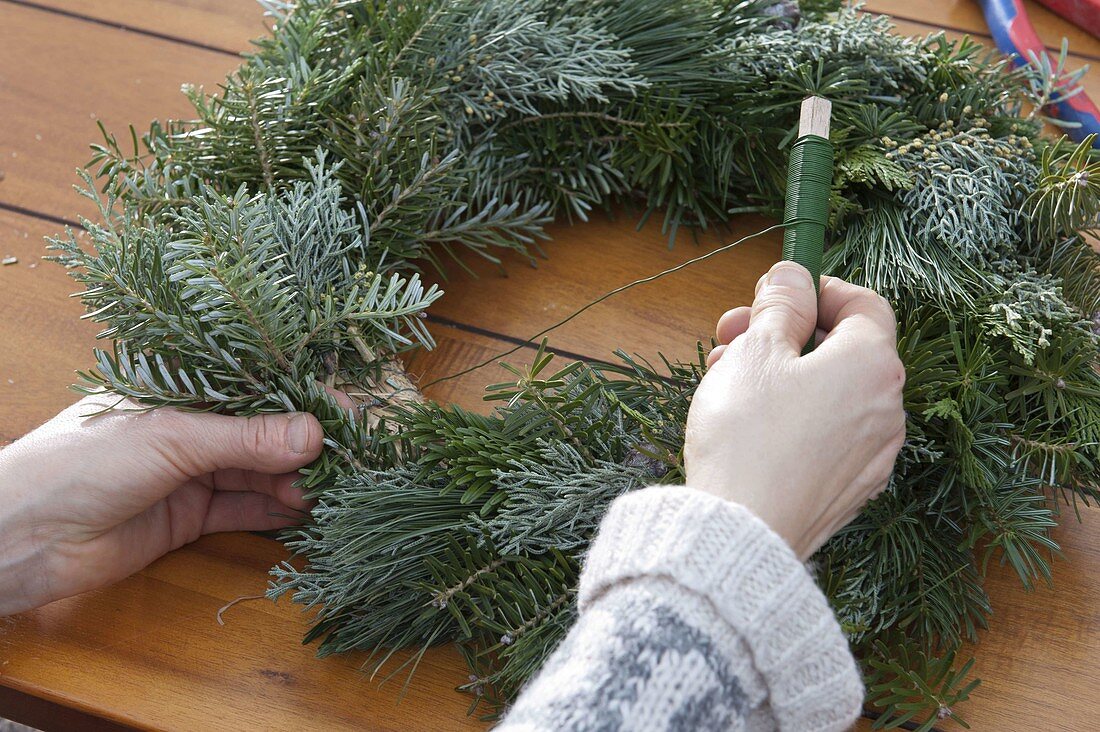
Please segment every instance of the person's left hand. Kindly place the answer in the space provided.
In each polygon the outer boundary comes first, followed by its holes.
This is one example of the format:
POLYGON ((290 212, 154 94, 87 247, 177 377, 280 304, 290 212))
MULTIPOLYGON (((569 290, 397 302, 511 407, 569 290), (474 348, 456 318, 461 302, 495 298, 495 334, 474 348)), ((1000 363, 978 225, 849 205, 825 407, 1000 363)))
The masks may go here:
POLYGON ((322 427, 311 414, 273 414, 247 418, 165 409, 143 411, 131 402, 97 416, 88 416, 118 402, 112 394, 87 397, 0 452, 0 617, 121 580, 168 552, 209 533, 242 530, 269 530, 299 523, 308 505, 293 483, 300 477, 296 470, 314 460, 322 449, 322 427))

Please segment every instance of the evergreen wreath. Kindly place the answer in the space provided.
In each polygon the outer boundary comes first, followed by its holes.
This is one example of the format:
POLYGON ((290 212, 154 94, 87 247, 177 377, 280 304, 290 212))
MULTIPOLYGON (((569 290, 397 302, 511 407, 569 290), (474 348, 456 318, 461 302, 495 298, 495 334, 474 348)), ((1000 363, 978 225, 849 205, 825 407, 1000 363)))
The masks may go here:
POLYGON ((84 221, 95 250, 82 249, 71 232, 50 241, 108 340, 83 384, 144 402, 240 414, 306 409, 323 421, 327 448, 303 478, 318 503, 310 522, 283 537, 305 566, 276 566, 271 591, 313 608, 320 655, 367 648, 380 666, 398 649, 456 641, 470 666, 469 690, 492 711, 510 700, 571 626, 581 559, 608 503, 626 490, 682 480, 683 427, 702 363, 650 365, 621 354, 618 366, 575 363, 556 371, 545 351, 486 397, 502 405, 487 416, 424 401, 397 355, 433 344, 421 316, 442 293, 417 275, 425 263, 442 269, 464 247, 492 260, 504 248, 532 254, 551 219, 585 220, 592 210, 629 198, 662 217, 671 240, 680 227, 712 227, 740 210, 779 214, 799 104, 810 93, 831 99, 837 157, 826 271, 879 290, 899 311, 899 350, 907 369, 908 436, 888 490, 815 556, 814 569, 863 665, 880 725, 947 717, 976 684, 955 651, 985 625, 991 607, 981 582, 989 560, 1008 561, 1025 586, 1049 579, 1050 533, 1064 505, 1100 497, 1100 259, 1082 238, 1100 214, 1100 159, 1090 146, 1041 137, 1043 107, 1063 92, 1061 65, 1016 70, 969 40, 898 38, 887 20, 824 0, 267 0, 273 28, 215 95, 189 89, 196 119, 158 124, 121 142, 106 131, 84 176, 103 221, 84 221), (325 386, 350 391, 362 409, 342 410, 325 386))

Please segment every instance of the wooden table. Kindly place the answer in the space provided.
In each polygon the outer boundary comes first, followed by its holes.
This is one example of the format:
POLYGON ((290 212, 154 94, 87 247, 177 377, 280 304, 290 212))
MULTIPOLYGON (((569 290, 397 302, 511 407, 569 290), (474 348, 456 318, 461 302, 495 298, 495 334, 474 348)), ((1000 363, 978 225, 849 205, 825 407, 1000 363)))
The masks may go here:
MULTIPOLYGON (((217 610, 234 598, 263 591, 267 569, 286 555, 279 544, 250 534, 208 536, 112 587, 53 604, 0 625, 0 715, 48 729, 481 730, 485 725, 465 716, 467 698, 452 690, 464 677, 463 664, 452 648, 432 651, 403 696, 400 681, 380 686, 360 673, 361 657, 347 656, 319 661, 300 642, 308 620, 293 603, 246 602, 229 609, 224 627, 216 622, 217 610)), ((91 210, 69 189, 96 133, 95 119, 120 132, 128 123, 188 114, 180 82, 214 85, 235 66, 248 38, 263 33, 261 13, 251 0, 35 0, 0 0, 0 256, 18 256, 18 264, 0 268, 0 446, 13 440, 76 398, 65 387, 89 360, 96 327, 78 319, 82 308, 66 296, 75 288, 58 266, 39 262, 43 238, 91 210)), ((1082 527, 1072 520, 1055 534, 1067 557, 1054 566, 1055 589, 1025 595, 1009 571, 994 568, 989 581, 995 612, 992 630, 982 637, 977 672, 985 682, 963 711, 975 730, 1096 729, 1096 675, 1100 657, 1100 515, 1087 509, 1082 527)), ((629 212, 616 222, 599 217, 586 226, 553 228, 550 258, 534 270, 518 259, 509 261, 507 277, 478 264, 481 280, 455 274, 432 318, 439 349, 416 356, 410 368, 430 379, 497 353, 611 287, 699 254, 720 242, 714 235, 670 249, 655 226, 636 233, 629 212), (484 289, 491 288, 492 307, 485 307, 484 289)), ((753 283, 780 253, 775 237, 746 245, 706 265, 610 300, 556 333, 553 343, 568 356, 605 358, 613 347, 689 358, 696 338, 705 339, 721 310, 750 301, 753 283)), ((875 0, 870 8, 896 14, 902 33, 925 33, 937 27, 987 37, 975 4, 960 0, 875 0)), ((1054 47, 1065 33, 1075 49, 1074 64, 1100 60, 1100 43, 1029 4, 1042 35, 1054 47)), ((480 390, 501 374, 486 369, 431 390, 429 396, 480 409, 480 390)), ((733 235, 758 229, 760 220, 735 221, 733 235)), ((1100 72, 1091 72, 1088 86, 1100 99, 1100 72)))

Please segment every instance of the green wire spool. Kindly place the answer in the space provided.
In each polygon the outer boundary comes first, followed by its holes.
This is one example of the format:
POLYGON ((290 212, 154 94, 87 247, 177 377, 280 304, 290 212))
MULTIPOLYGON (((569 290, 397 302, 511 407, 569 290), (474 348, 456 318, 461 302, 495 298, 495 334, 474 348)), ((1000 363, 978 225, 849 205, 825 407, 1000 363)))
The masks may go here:
MULTIPOLYGON (((831 103, 822 97, 808 97, 802 104, 798 138, 792 148, 789 161, 784 217, 783 259, 801 264, 812 274, 815 290, 819 289, 825 234, 829 211, 829 200, 833 176, 834 148, 828 138, 831 103)), ((803 350, 803 354, 813 351, 814 341, 813 336, 803 350)))

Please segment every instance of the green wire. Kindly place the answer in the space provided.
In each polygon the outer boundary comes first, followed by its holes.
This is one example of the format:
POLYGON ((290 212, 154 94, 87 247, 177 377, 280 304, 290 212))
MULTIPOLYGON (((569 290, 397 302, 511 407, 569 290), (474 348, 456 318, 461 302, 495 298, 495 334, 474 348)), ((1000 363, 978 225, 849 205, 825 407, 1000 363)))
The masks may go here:
POLYGON ((651 282, 722 253, 744 242, 767 234, 779 228, 800 224, 797 220, 773 225, 715 249, 707 253, 688 260, 650 276, 635 280, 627 284, 617 287, 585 305, 564 318, 519 343, 515 347, 495 355, 479 363, 455 373, 450 374, 420 385, 422 390, 441 382, 457 378, 495 362, 514 353, 524 347, 533 344, 535 340, 569 322, 591 308, 617 294, 637 286, 651 282))
MULTIPOLYGON (((833 176, 833 144, 825 138, 810 134, 799 138, 794 144, 790 155, 784 217, 784 224, 789 224, 784 231, 782 258, 803 265, 812 274, 815 290, 819 291, 826 225, 828 221, 830 194, 833 176)), ((813 335, 803 350, 803 355, 813 350, 814 340, 813 335)))
MULTIPOLYGON (((783 259, 799 263, 808 268, 818 291, 833 172, 833 144, 819 135, 808 134, 799 138, 793 145, 789 163, 785 209, 783 223, 750 235, 649 277, 643 278, 614 289, 512 348, 470 367, 424 384, 421 389, 462 376, 509 355, 569 321, 611 296, 640 284, 649 282, 716 255, 742 242, 781 227, 785 229, 783 241, 783 259)), ((813 349, 814 340, 813 335, 803 351, 804 355, 813 349)))

